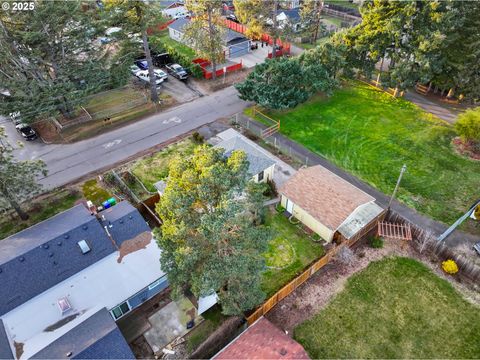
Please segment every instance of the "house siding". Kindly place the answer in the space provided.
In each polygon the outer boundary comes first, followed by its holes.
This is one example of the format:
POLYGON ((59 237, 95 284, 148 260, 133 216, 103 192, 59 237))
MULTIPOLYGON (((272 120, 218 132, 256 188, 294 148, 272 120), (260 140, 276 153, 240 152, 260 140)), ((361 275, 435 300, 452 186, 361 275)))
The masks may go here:
POLYGON ((179 31, 172 28, 169 28, 169 34, 170 38, 176 41, 184 43, 183 42, 183 33, 182 33, 179 31))
POLYGON ((258 178, 258 174, 254 175, 253 177, 253 181, 259 183, 263 183, 273 179, 274 167, 276 165, 272 165, 263 171, 264 173, 264 175, 263 180, 259 181, 258 178))
MULTIPOLYGON (((292 215, 310 229, 319 235, 323 239, 328 242, 331 242, 333 238, 334 231, 333 231, 314 218, 303 209, 292 201, 293 205, 293 213, 292 215)), ((281 196, 281 204, 285 209, 286 205, 287 198, 283 193, 281 196)))

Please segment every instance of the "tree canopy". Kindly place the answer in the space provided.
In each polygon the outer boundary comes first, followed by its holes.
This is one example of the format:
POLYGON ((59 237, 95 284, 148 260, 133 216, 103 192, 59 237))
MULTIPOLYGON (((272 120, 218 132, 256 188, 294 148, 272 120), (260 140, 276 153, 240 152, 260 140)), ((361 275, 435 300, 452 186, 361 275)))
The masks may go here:
POLYGON ((13 148, 9 142, 5 133, 4 129, 0 126, 0 208, 13 208, 21 218, 23 220, 28 219, 28 215, 21 209, 20 202, 32 197, 37 194, 41 190, 41 186, 36 181, 37 177, 41 175, 46 176, 47 173, 46 166, 41 160, 26 160, 20 161, 15 159, 13 155, 13 148))
POLYGON ((161 252, 161 267, 168 275, 170 284, 177 294, 189 289, 197 296, 209 295, 212 291, 216 291, 225 314, 236 315, 253 308, 263 301, 265 295, 260 286, 261 275, 264 269, 264 259, 262 255, 266 250, 270 235, 269 230, 260 224, 259 209, 262 209, 264 186, 249 181, 248 162, 244 152, 235 151, 226 159, 222 149, 203 146, 196 149, 191 158, 175 158, 170 164, 166 189, 156 209, 163 222, 162 228, 155 232, 161 252))
POLYGON ((35 11, 0 11, 0 86, 11 93, 10 101, 0 103, 0 113, 5 115, 11 112, 21 111, 23 121, 30 122, 41 115, 50 116, 58 111, 67 117, 72 117, 76 106, 89 94, 109 86, 111 79, 104 53, 95 44, 95 38, 103 31, 91 10, 83 10, 79 0, 61 2, 47 1, 35 1, 35 11))
POLYGON ((324 92, 328 94, 333 90, 337 83, 327 67, 320 62, 311 54, 299 58, 279 58, 268 60, 264 63, 257 65, 254 70, 247 77, 244 82, 234 85, 239 92, 241 99, 255 102, 264 107, 272 109, 280 109, 291 108, 308 100, 310 96, 320 91, 324 92))

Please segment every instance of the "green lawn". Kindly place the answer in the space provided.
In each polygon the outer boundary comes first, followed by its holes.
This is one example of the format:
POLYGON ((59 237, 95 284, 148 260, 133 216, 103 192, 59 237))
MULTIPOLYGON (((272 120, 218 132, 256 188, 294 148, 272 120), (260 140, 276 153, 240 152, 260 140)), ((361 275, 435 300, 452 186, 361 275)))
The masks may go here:
POLYGON ((105 189, 99 185, 96 179, 92 179, 85 182, 82 186, 82 190, 84 198, 93 202, 94 205, 99 206, 105 201, 112 197, 113 195, 105 189))
POLYGON ((344 290, 323 310, 309 320, 294 329, 294 338, 302 344, 311 358, 480 358, 480 309, 464 300, 447 281, 438 277, 422 264, 412 259, 404 258, 390 258, 380 261, 371 263, 367 268, 349 279, 344 290))
POLYGON ((467 210, 479 195, 478 191, 480 182, 480 162, 475 162, 457 155, 452 149, 450 143, 455 134, 452 127, 434 116, 426 113, 415 105, 402 99, 396 99, 363 83, 353 83, 337 91, 330 98, 318 97, 287 112, 270 112, 271 116, 281 120, 281 132, 315 152, 324 156, 339 166, 369 183, 386 194, 391 194, 403 163, 407 164, 407 171, 404 177, 397 197, 407 205, 440 221, 451 223, 467 210))
POLYGON ((77 201, 81 199, 81 193, 72 189, 63 189, 54 191, 51 193, 38 199, 22 204, 23 209, 29 214, 30 218, 25 221, 21 221, 15 214, 11 217, 5 214, 0 217, 0 240, 5 238, 31 226, 37 223, 47 219, 55 215, 72 207, 77 201))
POLYGON ((350 2, 347 0, 326 0, 325 3, 326 4, 332 4, 342 6, 347 8, 358 9, 359 7, 359 5, 355 3, 351 2, 350 2))
POLYGON ((314 242, 310 236, 309 236, 298 227, 290 223, 286 217, 273 211, 268 213, 266 220, 266 225, 272 228, 274 235, 269 245, 269 249, 265 255, 267 267, 270 266, 264 273, 262 287, 269 297, 272 295, 296 276, 301 273, 304 268, 316 259, 321 257, 324 253, 324 249, 318 242, 314 242))
POLYGON ((165 179, 168 175, 168 164, 174 156, 179 155, 183 157, 193 154, 194 148, 197 146, 191 138, 189 138, 174 144, 173 144, 151 156, 141 159, 133 164, 130 170, 145 186, 149 191, 153 192, 157 191, 153 185, 160 180, 165 179))

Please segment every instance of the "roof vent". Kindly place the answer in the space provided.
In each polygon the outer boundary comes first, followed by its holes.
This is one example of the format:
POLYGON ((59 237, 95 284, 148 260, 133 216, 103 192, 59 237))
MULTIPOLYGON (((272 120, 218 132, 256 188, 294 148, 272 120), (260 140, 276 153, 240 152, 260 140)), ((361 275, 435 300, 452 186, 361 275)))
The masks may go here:
POLYGON ((92 250, 91 249, 86 241, 87 240, 82 240, 77 243, 80 248, 82 252, 82 254, 85 254, 92 250))
POLYGON ((281 356, 285 356, 287 354, 287 350, 285 348, 281 348, 280 350, 280 354, 281 356))
POLYGON ((128 216, 130 220, 131 219, 134 217, 131 215, 128 216))
POLYGON ((121 218, 119 221, 120 224, 123 224, 124 222, 123 218, 122 220, 121 218))
POLYGON ((71 357, 72 356, 72 352, 67 352, 66 355, 67 357, 71 357))
POLYGON ((69 234, 65 234, 64 237, 65 239, 69 239, 70 235, 69 234))
POLYGON ((49 248, 49 244, 44 244, 43 247, 44 249, 48 249, 49 248))
POLYGON ((87 224, 86 226, 85 224, 82 228, 84 229, 82 230, 87 230, 88 228, 87 224))
POLYGON ((62 315, 66 313, 68 311, 72 309, 71 305, 69 302, 67 297, 63 297, 59 299, 57 303, 62 313, 62 315))
POLYGON ((58 246, 62 246, 62 242, 60 241, 58 242, 57 243, 58 246))
POLYGON ((54 253, 52 252, 50 252, 48 256, 51 257, 53 257, 54 253))
POLYGON ((22 262, 26 261, 25 260, 25 259, 22 255, 20 258, 19 256, 19 261, 22 262))

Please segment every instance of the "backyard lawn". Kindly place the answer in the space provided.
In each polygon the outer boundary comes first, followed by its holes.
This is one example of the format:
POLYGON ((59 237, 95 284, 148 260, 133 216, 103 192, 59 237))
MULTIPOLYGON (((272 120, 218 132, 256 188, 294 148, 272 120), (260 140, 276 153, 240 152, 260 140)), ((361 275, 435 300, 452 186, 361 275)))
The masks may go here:
POLYGON ((450 143, 455 134, 453 127, 423 111, 415 105, 402 99, 396 99, 365 84, 356 82, 347 84, 329 98, 317 97, 293 110, 282 112, 270 112, 271 116, 281 120, 281 132, 289 137, 328 159, 387 194, 391 194, 399 174, 401 166, 405 163, 407 167, 398 195, 402 202, 440 221, 451 223, 467 210, 479 196, 478 189, 480 182, 480 162, 475 162, 457 155, 452 149, 450 143))
POLYGON ((422 264, 412 259, 396 257, 371 263, 367 268, 349 279, 344 290, 323 310, 309 320, 299 325, 294 331, 294 338, 302 344, 311 358, 480 358, 480 309, 463 299, 447 281, 440 278, 422 264))
POLYGON ((270 242, 268 251, 264 255, 266 261, 267 269, 264 273, 262 287, 269 297, 272 295, 296 276, 309 264, 324 254, 324 250, 320 243, 316 242, 298 227, 290 223, 286 217, 273 211, 268 213, 266 220, 266 225, 271 227, 274 233, 273 239, 270 242))
POLYGON ((130 170, 145 186, 149 191, 154 192, 156 191, 154 184, 159 181, 165 179, 168 175, 168 164, 173 157, 177 155, 184 157, 193 154, 194 148, 198 145, 190 138, 171 145, 151 156, 142 159, 136 162, 131 166, 130 170))

